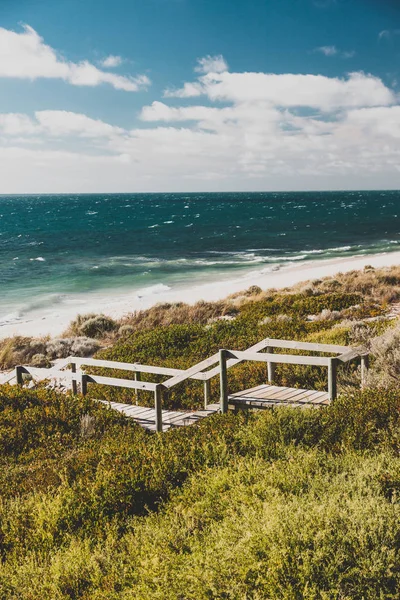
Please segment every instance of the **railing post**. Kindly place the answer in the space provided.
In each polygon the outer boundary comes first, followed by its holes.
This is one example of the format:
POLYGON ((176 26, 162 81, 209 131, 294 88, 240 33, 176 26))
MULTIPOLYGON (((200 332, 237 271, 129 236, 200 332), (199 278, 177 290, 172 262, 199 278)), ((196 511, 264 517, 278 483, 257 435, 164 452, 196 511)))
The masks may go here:
POLYGON ((209 403, 210 405, 211 389, 210 380, 205 380, 204 383, 204 407, 206 410, 209 403))
POLYGON ((164 387, 160 384, 156 386, 155 393, 155 402, 156 424, 156 430, 157 432, 161 432, 163 431, 162 426, 162 387, 164 387))
MULTIPOLYGON (((276 364, 271 362, 267 362, 268 378, 268 382, 270 383, 274 381, 275 379, 275 370, 276 364)), ((265 352, 273 354, 274 350, 272 347, 267 347, 265 352)))
POLYGON ((369 368, 369 355, 362 355, 361 358, 361 388, 365 387, 369 368))
POLYGON ((88 377, 86 374, 82 373, 81 376, 81 392, 84 397, 87 393, 87 386, 88 380, 87 382, 88 377))
POLYGON ((15 374, 17 385, 23 385, 23 378, 24 368, 21 366, 16 366, 15 369, 15 374))
MULTIPOLYGON (((78 391, 77 390, 77 382, 75 378, 73 376, 72 381, 72 393, 75 395, 77 395, 78 391)), ((76 374, 76 363, 72 362, 71 365, 71 370, 73 374, 76 374)))
POLYGON ((221 413, 227 413, 228 409, 228 394, 227 371, 227 350, 220 350, 220 401, 221 413))
POLYGON ((328 391, 330 400, 334 400, 337 396, 337 358, 329 358, 328 375, 328 391))
MULTIPOLYGON (((135 371, 134 374, 134 380, 140 382, 141 380, 141 373, 135 371)), ((138 404, 139 400, 139 389, 137 389, 136 392, 136 404, 138 404)))

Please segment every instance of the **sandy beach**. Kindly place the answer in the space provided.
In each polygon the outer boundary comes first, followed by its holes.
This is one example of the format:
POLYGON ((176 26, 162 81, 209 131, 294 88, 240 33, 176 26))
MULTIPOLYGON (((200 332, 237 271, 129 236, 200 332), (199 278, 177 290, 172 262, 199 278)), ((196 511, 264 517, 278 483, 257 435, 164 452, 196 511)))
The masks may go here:
POLYGON ((269 269, 259 270, 250 270, 236 278, 215 281, 184 287, 169 288, 161 284, 146 290, 145 295, 139 290, 114 290, 109 294, 97 294, 91 293, 66 296, 57 305, 33 311, 28 315, 22 315, 14 322, 0 326, 0 339, 15 335, 28 336, 60 335, 76 315, 92 312, 105 314, 117 319, 130 312, 149 308, 157 303, 172 302, 194 303, 200 300, 215 301, 256 284, 263 289, 274 288, 283 288, 300 282, 334 275, 339 272, 344 272, 361 269, 368 265, 378 268, 400 264, 400 252, 378 254, 348 257, 331 260, 311 261, 285 267, 275 271, 269 269))

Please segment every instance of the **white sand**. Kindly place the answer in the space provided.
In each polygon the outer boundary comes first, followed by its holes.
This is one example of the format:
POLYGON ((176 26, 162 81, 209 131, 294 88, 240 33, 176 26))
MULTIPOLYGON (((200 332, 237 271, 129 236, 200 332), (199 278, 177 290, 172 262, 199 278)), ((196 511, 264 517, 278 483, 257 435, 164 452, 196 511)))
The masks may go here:
POLYGON ((220 300, 232 293, 243 290, 253 285, 257 285, 264 289, 288 287, 305 280, 315 279, 334 275, 339 272, 362 269, 367 265, 378 267, 400 265, 400 252, 388 253, 315 261, 293 265, 271 272, 270 268, 256 271, 252 270, 234 279, 221 280, 190 287, 170 289, 162 285, 154 286, 152 292, 141 297, 140 291, 114 290, 109 294, 84 294, 72 296, 66 296, 60 304, 33 312, 28 316, 21 316, 17 322, 6 324, 0 327, 0 339, 14 335, 33 336, 51 335, 56 336, 63 332, 76 315, 90 312, 103 313, 115 318, 136 310, 145 309, 161 302, 179 302, 193 303, 199 300, 220 300))

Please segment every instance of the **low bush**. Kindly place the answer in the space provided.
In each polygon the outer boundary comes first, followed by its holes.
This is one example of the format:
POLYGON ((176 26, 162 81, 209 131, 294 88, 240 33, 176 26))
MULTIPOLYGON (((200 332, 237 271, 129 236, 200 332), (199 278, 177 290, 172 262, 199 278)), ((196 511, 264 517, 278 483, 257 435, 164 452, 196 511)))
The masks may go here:
POLYGON ((328 410, 278 409, 255 414, 215 416, 194 427, 179 429, 160 435, 150 435, 125 418, 85 398, 74 398, 43 390, 34 392, 4 387, 0 401, 1 456, 6 467, 0 475, 3 496, 0 505, 0 598, 119 599, 237 597, 355 599, 395 598, 400 583, 398 534, 400 475, 400 394, 396 389, 385 394, 369 390, 338 399, 328 410), (18 429, 13 440, 7 434, 14 428, 18 429))
POLYGON ((368 380, 368 384, 372 386, 389 387, 394 385, 398 382, 400 374, 400 324, 386 330, 381 336, 373 338, 370 342, 370 349, 374 359, 373 368, 369 373, 368 380))
MULTIPOLYGON (((186 368, 223 348, 244 349, 266 337, 342 344, 367 343, 375 336, 374 387, 360 391, 343 385, 360 374, 352 364, 340 371, 343 394, 328 408, 317 410, 276 409, 263 412, 216 415, 198 424, 157 435, 150 435, 128 418, 89 398, 62 394, 42 388, 35 391, 3 386, 0 395, 0 599, 110 600, 231 598, 303 600, 388 600, 397 598, 399 585, 400 411, 397 356, 398 328, 379 318, 383 296, 377 291, 379 272, 370 271, 311 282, 312 293, 296 290, 264 293, 255 288, 219 303, 164 305, 129 316, 115 328, 98 335, 114 346, 101 350, 97 356, 114 360, 186 368), (307 315, 338 310, 346 320, 325 319, 309 322, 307 315)), ((100 342, 81 336, 81 327, 96 315, 79 317, 63 342, 21 338, 1 343, 0 352, 4 364, 23 357, 36 361, 62 354, 90 355, 100 342)), ((279 384, 322 389, 326 387, 326 370, 280 364, 275 373, 279 384)), ((229 370, 231 392, 266 382, 266 364, 241 363, 229 370)), ((173 389, 165 406, 193 408, 203 403, 201 382, 189 381, 173 389)), ((90 396, 132 402, 132 392, 89 385, 90 396)), ((397 270, 385 271, 385 293, 397 285, 397 270)), ((212 399, 219 398, 218 380, 212 381, 212 399)), ((146 404, 153 401, 141 391, 138 402, 146 404)))
POLYGON ((9 369, 18 364, 28 364, 36 354, 46 354, 46 339, 36 339, 28 337, 16 336, 14 337, 5 339, 0 341, 0 369, 9 369))
POLYGON ((80 335, 92 338, 102 338, 105 334, 116 330, 118 326, 116 322, 112 319, 103 315, 98 315, 83 322, 80 328, 80 335))
POLYGON ((30 364, 35 367, 42 368, 46 368, 52 365, 46 355, 42 354, 36 354, 34 355, 33 355, 30 361, 30 364))
POLYGON ((94 339, 88 338, 80 335, 79 337, 54 339, 47 343, 46 348, 46 353, 49 358, 53 360, 59 358, 66 358, 72 354, 83 357, 91 356, 100 349, 100 344, 94 339))

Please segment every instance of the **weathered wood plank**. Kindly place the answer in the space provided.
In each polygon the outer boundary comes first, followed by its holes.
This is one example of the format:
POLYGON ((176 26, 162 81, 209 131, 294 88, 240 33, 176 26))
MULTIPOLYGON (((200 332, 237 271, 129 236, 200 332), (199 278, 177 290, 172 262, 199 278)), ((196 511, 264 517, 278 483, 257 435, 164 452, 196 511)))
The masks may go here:
POLYGON ((87 381, 92 383, 96 383, 102 385, 107 385, 115 387, 120 387, 138 390, 144 390, 151 391, 155 392, 158 384, 147 382, 130 380, 126 380, 117 378, 108 377, 93 375, 86 375, 87 381))
MULTIPOLYGON (((153 366, 136 363, 128 363, 113 361, 89 358, 73 357, 69 358, 70 363, 74 363, 79 366, 93 366, 101 368, 107 368, 135 372, 156 374, 174 376, 185 372, 184 370, 164 367, 153 366)), ((195 374, 190 378, 203 380, 202 374, 199 375, 195 374)))
POLYGON ((16 379, 15 369, 12 373, 8 373, 2 376, 2 378, 0 378, 0 385, 2 385, 10 383, 16 379))
MULTIPOLYGON (((242 395, 252 394, 250 393, 255 392, 261 389, 265 388, 265 384, 262 384, 243 391, 236 392, 229 395, 231 396, 242 395)), ((276 388, 279 386, 272 386, 270 387, 276 388)))
POLYGON ((361 387, 365 387, 367 380, 368 373, 369 369, 369 356, 365 355, 361 357, 361 387))
POLYGON ((228 410, 228 393, 227 370, 227 350, 220 350, 219 354, 220 370, 220 401, 221 413, 225 414, 228 410))
POLYGON ((286 406, 317 406, 323 404, 329 404, 330 402, 328 393, 314 390, 308 390, 296 388, 291 388, 275 386, 271 386, 266 383, 250 390, 245 390, 229 396, 228 401, 230 405, 260 408, 283 405, 286 406))
POLYGON ((175 425, 176 422, 178 422, 188 414, 184 412, 175 412, 163 411, 163 424, 171 424, 175 425))
POLYGON ((285 387, 268 384, 263 384, 263 385, 259 387, 259 389, 254 391, 249 395, 253 395, 253 393, 258 394, 262 394, 267 392, 270 393, 279 392, 288 388, 285 387))
POLYGON ((229 350, 230 354, 242 360, 248 360, 260 362, 271 362, 283 364, 311 365, 316 366, 322 366, 329 367, 331 358, 310 356, 275 354, 266 354, 243 351, 235 351, 229 350))
POLYGON ((266 392, 265 398, 273 400, 287 401, 287 400, 295 398, 302 398, 304 394, 304 390, 297 389, 293 388, 283 388, 281 392, 276 392, 271 394, 266 392))
POLYGON ((263 385, 255 394, 260 397, 263 397, 263 394, 269 397, 272 395, 273 396, 281 395, 283 393, 290 391, 295 388, 290 388, 283 386, 274 386, 267 384, 269 385, 263 385))
POLYGON ((346 346, 330 344, 326 344, 307 342, 303 342, 287 340, 275 339, 269 338, 267 346, 287 349, 300 350, 305 350, 318 352, 333 353, 341 353, 346 352, 350 348, 346 346))
MULTIPOLYGON (((139 407, 135 405, 111 402, 104 400, 96 400, 110 408, 110 409, 115 410, 134 420, 137 424, 150 431, 161 431, 161 429, 157 429, 156 414, 156 410, 153 408, 139 407)), ((191 425, 219 411, 219 404, 208 405, 206 410, 190 413, 175 411, 162 411, 162 431, 167 431, 171 428, 191 425)))

